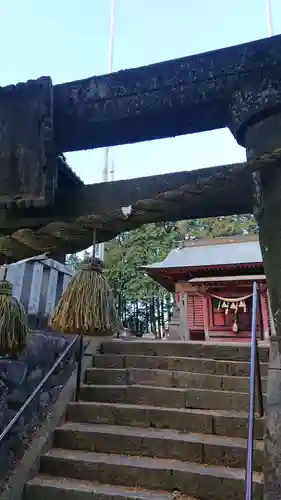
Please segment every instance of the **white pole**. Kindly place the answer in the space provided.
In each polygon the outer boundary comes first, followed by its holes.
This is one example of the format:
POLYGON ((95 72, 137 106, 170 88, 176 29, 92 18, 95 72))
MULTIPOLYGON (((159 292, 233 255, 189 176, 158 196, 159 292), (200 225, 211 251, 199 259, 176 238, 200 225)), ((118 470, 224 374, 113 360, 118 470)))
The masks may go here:
MULTIPOLYGON (((108 67, 108 73, 112 73, 113 67, 114 46, 115 22, 115 10, 116 0, 111 0, 110 28, 109 39, 108 67)), ((102 180, 104 182, 108 182, 109 172, 109 147, 106 147, 104 154, 104 162, 102 180)), ((98 257, 103 260, 104 258, 104 243, 99 244, 101 245, 97 245, 98 257)))
MULTIPOLYGON (((113 66, 114 44, 114 38, 115 16, 115 8, 116 0, 111 0, 111 4, 110 27, 109 42, 108 65, 108 73, 112 73, 113 66)), ((104 162, 103 175, 103 182, 108 182, 109 166, 108 162, 109 158, 109 147, 106 147, 105 150, 104 162)))
POLYGON ((109 46, 108 65, 108 73, 111 73, 113 68, 113 64, 114 46, 114 38, 115 18, 115 7, 116 3, 115 0, 112 0, 111 4, 111 8, 110 27, 110 35, 109 46))
POLYGON ((273 31, 272 14, 270 0, 266 0, 266 12, 267 20, 268 36, 271 37, 273 36, 273 31))
POLYGON ((112 158, 111 164, 110 177, 110 181, 113 182, 114 180, 115 169, 114 166, 114 161, 112 158))

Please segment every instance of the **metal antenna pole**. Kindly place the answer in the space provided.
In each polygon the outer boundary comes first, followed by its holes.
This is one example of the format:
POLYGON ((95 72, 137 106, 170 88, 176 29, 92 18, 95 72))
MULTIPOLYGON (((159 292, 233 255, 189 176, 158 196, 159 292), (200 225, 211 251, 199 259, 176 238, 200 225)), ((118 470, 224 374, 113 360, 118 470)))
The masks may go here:
POLYGON ((271 5, 270 0, 266 0, 266 12, 267 20, 268 36, 271 37, 273 36, 273 29, 272 16, 271 5))
MULTIPOLYGON (((114 45, 115 23, 115 12, 116 0, 111 0, 110 28, 109 41, 108 65, 108 73, 112 73, 113 67, 114 45)), ((104 153, 104 162, 102 180, 104 182, 108 182, 109 172, 109 147, 106 147, 104 153)), ((104 243, 100 243, 102 244, 97 245, 97 255, 102 261, 104 258, 104 243)))
POLYGON ((110 180, 112 183, 115 179, 115 168, 114 161, 112 158, 111 165, 110 176, 110 180))
MULTIPOLYGON (((115 17, 115 10, 116 0, 111 0, 111 4, 110 27, 110 31, 108 61, 108 73, 112 73, 113 66, 114 46, 114 39, 115 17)), ((103 175, 103 182, 107 182, 108 180, 109 168, 109 147, 106 147, 105 150, 104 162, 103 175)))

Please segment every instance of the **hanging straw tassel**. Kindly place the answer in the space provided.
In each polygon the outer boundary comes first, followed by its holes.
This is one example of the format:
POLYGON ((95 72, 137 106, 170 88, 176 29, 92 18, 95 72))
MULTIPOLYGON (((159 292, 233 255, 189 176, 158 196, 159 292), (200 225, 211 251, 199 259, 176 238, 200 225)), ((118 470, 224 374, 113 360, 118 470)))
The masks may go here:
POLYGON ((112 292, 103 274, 103 270, 104 266, 102 260, 93 257, 90 263, 82 267, 80 271, 72 278, 65 292, 61 298, 49 322, 50 326, 55 330, 64 333, 79 333, 91 336, 111 336, 122 329, 122 325, 117 313, 112 292))
POLYGON ((12 283, 6 280, 7 271, 7 267, 6 267, 3 280, 0 281, 0 356, 17 357, 26 346, 29 331, 26 312, 22 304, 14 297, 12 295, 13 288, 12 283))
POLYGON ((108 284, 102 273, 102 265, 100 259, 92 259, 91 263, 84 265, 80 271, 73 277, 62 297, 61 297, 50 321, 50 326, 55 330, 65 333, 81 333, 90 336, 102 336, 111 335, 122 328, 115 306, 112 294, 108 284))

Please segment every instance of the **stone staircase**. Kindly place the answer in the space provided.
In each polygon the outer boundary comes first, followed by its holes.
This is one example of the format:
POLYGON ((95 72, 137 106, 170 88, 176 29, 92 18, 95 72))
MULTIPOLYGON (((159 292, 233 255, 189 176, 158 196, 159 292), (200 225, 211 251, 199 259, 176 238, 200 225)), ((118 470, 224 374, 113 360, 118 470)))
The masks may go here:
MULTIPOLYGON (((250 348, 246 345, 171 342, 165 341, 129 341, 116 340, 102 344, 99 354, 94 356, 93 367, 87 370, 84 384, 81 391, 81 401, 69 403, 65 421, 55 430, 53 447, 41 457, 39 474, 27 483, 23 500, 173 500, 185 500, 193 498, 205 500, 244 500, 246 452, 247 448, 249 369, 250 348)), ((263 421, 256 417, 254 455, 254 499, 261 500, 263 495, 263 421)), ((260 353, 264 392, 267 373, 268 349, 261 346, 260 353)))

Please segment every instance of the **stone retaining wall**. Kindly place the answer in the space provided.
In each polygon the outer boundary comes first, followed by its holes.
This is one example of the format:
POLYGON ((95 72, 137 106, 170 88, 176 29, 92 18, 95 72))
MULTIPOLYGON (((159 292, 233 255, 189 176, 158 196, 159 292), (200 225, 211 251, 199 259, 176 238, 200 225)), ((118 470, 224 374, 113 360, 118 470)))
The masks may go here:
MULTIPOLYGON (((30 334, 27 347, 17 360, 0 358, 0 434, 6 426, 40 382, 72 340, 73 336, 64 336, 53 333, 35 331, 30 334)), ((26 409, 23 414, 0 445, 0 481, 4 479, 11 467, 17 462, 28 445, 33 433, 45 419, 50 408, 57 398, 61 390, 69 378, 75 366, 75 349, 73 348, 47 382, 32 402, 26 409)))
POLYGON ((277 336, 272 336, 271 338, 268 375, 267 390, 266 418, 265 421, 265 457, 264 478, 265 482, 264 495, 264 500, 281 500, 281 338, 277 336))

